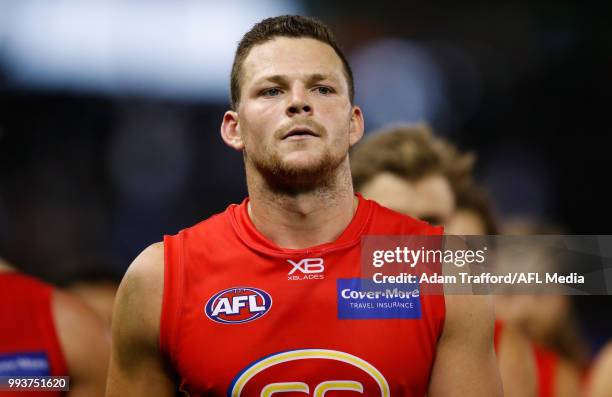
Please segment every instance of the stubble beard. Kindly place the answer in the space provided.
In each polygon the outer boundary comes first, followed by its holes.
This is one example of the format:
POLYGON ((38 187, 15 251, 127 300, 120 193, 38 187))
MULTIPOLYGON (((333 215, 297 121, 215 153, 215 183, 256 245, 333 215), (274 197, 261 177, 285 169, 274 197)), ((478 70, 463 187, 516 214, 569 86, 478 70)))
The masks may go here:
POLYGON ((250 156, 246 150, 244 152, 245 163, 250 163, 262 177, 269 189, 278 194, 293 196, 306 193, 332 188, 336 180, 335 176, 336 172, 347 156, 334 156, 329 147, 326 147, 318 160, 309 162, 306 164, 296 164, 283 160, 276 150, 264 150, 268 155, 261 158, 254 156, 250 156))

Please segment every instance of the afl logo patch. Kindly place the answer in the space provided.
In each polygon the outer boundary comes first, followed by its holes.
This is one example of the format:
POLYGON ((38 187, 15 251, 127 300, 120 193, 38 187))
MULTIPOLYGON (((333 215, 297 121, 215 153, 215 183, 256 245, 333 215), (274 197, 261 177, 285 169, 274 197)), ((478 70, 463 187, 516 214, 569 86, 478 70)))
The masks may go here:
POLYGON ((253 321, 261 317, 269 311, 272 305, 272 298, 268 293, 260 289, 249 287, 233 287, 219 292, 212 296, 205 305, 205 312, 207 317, 216 322, 227 324, 235 324, 253 321))

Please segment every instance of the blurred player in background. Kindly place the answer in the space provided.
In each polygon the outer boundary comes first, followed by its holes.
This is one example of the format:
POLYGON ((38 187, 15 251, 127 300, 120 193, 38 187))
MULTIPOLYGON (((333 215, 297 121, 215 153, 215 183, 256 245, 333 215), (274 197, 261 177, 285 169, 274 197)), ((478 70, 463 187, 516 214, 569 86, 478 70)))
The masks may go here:
POLYGON ((105 268, 101 266, 98 269, 79 273, 72 278, 73 280, 68 287, 69 291, 80 298, 91 307, 104 322, 110 331, 114 300, 122 276, 118 276, 115 272, 103 270, 105 268))
MULTIPOLYGON (((92 310, 78 299, 60 290, 26 275, 21 274, 6 263, 0 261, 0 376, 70 376, 70 397, 80 396, 87 397, 103 396, 109 356, 110 336, 106 328, 92 310)), ((14 396, 60 396, 64 393, 46 392, 20 392, 14 392, 14 396)), ((0 394, 11 395, 11 391, 0 394)))
POLYGON ((445 228, 449 234, 460 235, 498 235, 500 232, 497 218, 494 212, 492 203, 486 191, 473 183, 463 185, 460 189, 455 190, 457 197, 457 206, 445 228))
POLYGON ((270 396, 284 391, 317 396, 343 389, 371 396, 499 396, 502 392, 492 346, 493 320, 488 298, 469 296, 419 296, 422 313, 399 322, 393 311, 379 310, 377 319, 359 319, 351 307, 341 314, 338 308, 350 291, 358 296, 360 239, 364 234, 440 234, 443 230, 386 209, 353 193, 347 150, 363 135, 363 118, 360 108, 353 105, 353 83, 351 69, 328 28, 315 20, 294 15, 263 20, 244 36, 237 49, 231 81, 232 110, 225 113, 220 132, 225 143, 244 154, 249 199, 201 223, 146 249, 131 265, 119 289, 113 321, 113 345, 108 387, 110 396, 139 395, 171 396, 177 384, 190 395, 223 396, 270 396))
MULTIPOLYGON (((507 322, 514 324, 525 332, 534 343, 540 383, 539 388, 541 397, 567 397, 580 395, 585 379, 584 375, 588 364, 588 347, 581 333, 571 297, 566 295, 545 294, 547 295, 502 295, 496 296, 496 313, 507 322)), ((562 234, 561 230, 553 227, 539 226, 527 220, 511 222, 503 229, 504 234, 515 235, 533 235, 562 234)), ((535 255, 542 257, 554 257, 546 252, 540 252, 535 255)))
MULTIPOLYGON (((570 299, 564 295, 495 295, 496 316, 508 324, 517 328, 532 341, 537 372, 538 397, 575 397, 581 394, 580 374, 586 363, 586 351, 585 344, 579 334, 570 299)), ((457 208, 446 229, 448 233, 459 235, 494 235, 500 232, 488 193, 472 183, 457 192, 457 208)), ((530 235, 535 234, 559 234, 554 230, 535 229, 522 222, 513 228, 514 234, 530 235)))
MULTIPOLYGON (((466 235, 491 234, 497 233, 493 216, 483 217, 478 213, 472 212, 465 202, 469 191, 470 205, 489 206, 485 193, 476 188, 472 179, 472 170, 475 158, 472 154, 462 153, 450 143, 434 136, 429 126, 421 123, 412 125, 399 125, 383 129, 375 133, 354 148, 351 160, 355 188, 365 196, 406 214, 438 224, 445 225, 446 234, 466 235)), ((535 362, 528 340, 515 328, 496 321, 495 342, 505 396, 536 396, 535 362)))
POLYGON ((454 147, 439 139, 435 139, 429 127, 425 124, 414 125, 399 125, 374 133, 359 145, 354 148, 351 154, 351 166, 355 189, 366 197, 374 199, 382 205, 394 210, 428 222, 435 225, 444 225, 449 221, 455 210, 455 196, 453 183, 462 184, 470 183, 473 155, 459 153, 454 147))

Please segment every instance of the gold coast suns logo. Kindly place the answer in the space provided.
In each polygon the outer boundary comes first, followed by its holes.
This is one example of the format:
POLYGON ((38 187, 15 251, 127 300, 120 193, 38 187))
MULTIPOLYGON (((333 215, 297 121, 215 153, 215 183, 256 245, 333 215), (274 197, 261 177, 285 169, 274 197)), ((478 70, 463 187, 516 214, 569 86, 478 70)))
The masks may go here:
POLYGON ((341 351, 321 349, 301 349, 278 353, 261 359, 251 364, 235 377, 228 391, 228 397, 270 397, 274 396, 279 397, 307 396, 320 397, 348 396, 390 397, 388 382, 379 370, 363 359, 341 351))

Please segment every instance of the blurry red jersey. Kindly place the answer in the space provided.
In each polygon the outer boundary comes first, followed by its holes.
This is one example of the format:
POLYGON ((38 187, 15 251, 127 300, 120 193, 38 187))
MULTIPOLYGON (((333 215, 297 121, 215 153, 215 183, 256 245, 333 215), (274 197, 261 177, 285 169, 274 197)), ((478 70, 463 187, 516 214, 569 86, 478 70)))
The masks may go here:
POLYGON ((538 397, 554 397, 555 391, 556 376, 559 360, 558 354, 552 350, 543 347, 538 345, 534 344, 534 348, 538 381, 538 397))
POLYGON ((497 319, 495 319, 494 326, 494 349, 497 357, 499 358, 499 345, 501 340, 501 336, 503 332, 504 328, 504 324, 501 320, 497 319))
POLYGON ((174 236, 165 236, 165 282, 160 334, 160 344, 180 379, 181 389, 193 396, 271 396, 278 393, 288 397, 309 395, 333 397, 363 395, 371 397, 406 396, 423 396, 426 392, 445 316, 444 295, 411 295, 400 283, 393 289, 388 284, 379 291, 363 290, 360 277, 360 240, 365 235, 441 235, 442 229, 397 213, 359 196, 359 205, 352 221, 336 241, 305 249, 281 249, 256 230, 248 214, 248 199, 174 236))
MULTIPOLYGON (((64 358, 57 335, 52 313, 52 301, 53 287, 27 276, 14 272, 0 272, 0 376, 68 376, 67 370, 64 358)), ((49 397, 62 395, 60 392, 15 392, 14 395, 22 397, 43 395, 49 397)), ((11 392, 2 392, 1 395, 12 395, 11 392)))

